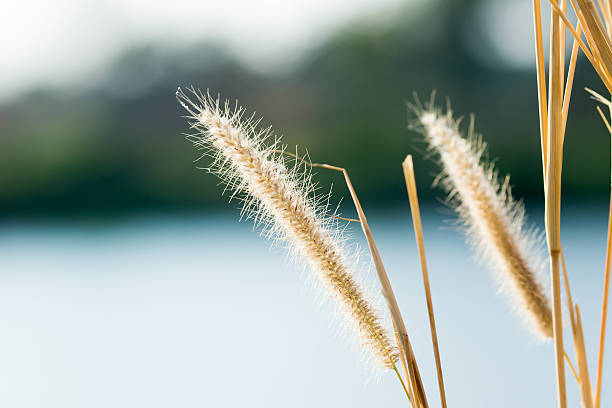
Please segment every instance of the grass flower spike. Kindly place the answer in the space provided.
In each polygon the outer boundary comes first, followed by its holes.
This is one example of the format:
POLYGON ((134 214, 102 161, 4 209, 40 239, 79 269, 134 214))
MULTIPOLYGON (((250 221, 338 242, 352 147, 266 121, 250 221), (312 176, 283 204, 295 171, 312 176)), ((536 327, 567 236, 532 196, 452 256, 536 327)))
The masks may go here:
POLYGON ((424 110, 417 110, 418 118, 430 149, 438 153, 443 171, 443 185, 453 199, 458 200, 458 211, 468 230, 468 235, 474 242, 483 257, 488 260, 497 277, 502 289, 508 294, 514 307, 538 337, 551 338, 553 329, 552 322, 551 303, 535 273, 542 264, 533 255, 533 249, 540 246, 533 240, 533 234, 524 229, 524 210, 522 205, 512 199, 507 179, 500 185, 492 165, 486 163, 483 158, 486 146, 473 135, 471 129, 468 139, 461 136, 458 126, 458 122, 453 119, 451 110, 445 115, 432 108, 424 110))
POLYGON ((209 170, 217 174, 231 191, 244 199, 243 213, 266 225, 269 236, 285 241, 293 251, 299 253, 324 284, 344 312, 351 326, 355 328, 365 346, 377 361, 387 368, 394 368, 398 357, 397 349, 388 334, 371 301, 365 296, 353 273, 349 256, 344 251, 341 231, 336 220, 326 215, 327 206, 315 195, 310 171, 298 165, 291 166, 281 151, 280 140, 269 130, 257 131, 258 122, 244 117, 242 108, 231 109, 227 102, 222 105, 219 101, 192 89, 189 96, 179 88, 177 98, 188 113, 187 117, 195 134, 188 137, 197 148, 214 159, 209 170), (274 140, 267 146, 263 145, 266 140, 274 140))

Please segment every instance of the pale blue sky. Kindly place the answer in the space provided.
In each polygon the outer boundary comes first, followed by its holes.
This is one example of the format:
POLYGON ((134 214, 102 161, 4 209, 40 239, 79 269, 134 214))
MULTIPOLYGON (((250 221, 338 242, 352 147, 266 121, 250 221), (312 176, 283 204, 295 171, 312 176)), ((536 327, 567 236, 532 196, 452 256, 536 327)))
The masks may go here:
POLYGON ((278 63, 278 56, 282 55, 284 60, 290 60, 316 44, 333 30, 352 19, 366 15, 370 18, 385 18, 405 2, 401 0, 362 0, 357 2, 349 0, 260 0, 256 2, 240 0, 213 1, 209 0, 174 0, 170 2, 155 2, 140 0, 23 0, 4 3, 0 15, 0 35, 4 40, 0 44, 0 53, 3 57, 0 66, 0 101, 41 84, 61 85, 86 82, 97 75, 118 55, 131 46, 153 43, 162 46, 174 46, 187 45, 205 40, 215 40, 225 45, 243 61, 261 68, 278 63))
MULTIPOLYGON (((0 36, 5 39, 0 44, 0 103, 42 85, 62 88, 90 84, 102 75, 115 58, 132 46, 153 44, 162 47, 181 47, 204 41, 214 41, 224 46, 244 63, 261 70, 291 66, 306 51, 316 46, 336 29, 356 19, 381 20, 395 16, 395 11, 409 4, 423 4, 424 0, 261 0, 256 2, 241 0, 174 0, 170 2, 154 2, 139 0, 23 0, 4 3, 0 17, 0 36)), ((532 12, 530 0, 503 1, 491 0, 473 12, 474 21, 466 22, 467 36, 475 53, 488 62, 500 62, 517 67, 533 66, 532 12)))

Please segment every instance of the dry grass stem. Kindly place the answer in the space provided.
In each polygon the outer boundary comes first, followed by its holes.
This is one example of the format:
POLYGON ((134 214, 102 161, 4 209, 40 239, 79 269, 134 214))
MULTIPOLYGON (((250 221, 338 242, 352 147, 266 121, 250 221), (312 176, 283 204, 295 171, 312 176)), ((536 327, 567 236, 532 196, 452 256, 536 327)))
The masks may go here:
POLYGON ((595 108, 596 109, 600 116, 604 124, 609 132, 612 133, 612 127, 605 115, 599 106, 595 108))
MULTIPOLYGON (((611 175, 611 184, 610 207, 608 217, 608 225, 606 251, 605 270, 604 274, 602 310, 601 313, 599 342, 598 353, 596 381, 595 394, 595 406, 599 408, 601 399, 602 380, 606 330, 607 322, 607 312, 609 300, 610 282, 610 270, 612 243, 612 173, 611 175)), ((612 117, 612 102, 590 89, 586 88, 595 100, 606 105, 610 112, 612 117)), ((612 127, 610 121, 607 120, 601 108, 597 105, 597 110, 601 117, 612 139, 612 127)), ((610 9, 608 4, 606 16, 608 17, 607 23, 608 33, 609 36, 612 25, 610 18, 610 9)), ((612 150, 611 152, 611 164, 612 162, 612 150)))
POLYGON ((605 339, 608 307, 610 287, 610 269, 612 249, 612 193, 611 191, 610 208, 608 218, 608 226, 606 252, 605 269, 603 289, 603 298, 601 316, 597 368, 595 396, 595 407, 600 407, 603 370, 603 359, 604 355, 605 339))
MULTIPOLYGON (((574 37, 575 41, 580 47, 608 90, 612 92, 612 48, 610 38, 612 23, 612 16, 609 1, 599 1, 600 11, 592 0, 571 0, 578 19, 577 29, 575 30, 565 14, 565 10, 559 10, 554 1, 550 0, 555 15, 559 16, 574 37), (583 29, 587 45, 580 38, 580 28, 583 29)), ((608 243, 606 253, 606 269, 604 277, 604 290, 602 307, 597 365, 597 373, 595 391, 594 406, 599 408, 601 400, 601 382, 603 367, 603 359, 609 290, 610 270, 610 244, 612 232, 612 223, 608 222, 608 243)), ((578 327, 573 331, 575 345, 581 345, 581 349, 584 349, 584 339, 579 338, 582 334, 582 329, 578 327)), ((612 126, 598 106, 597 110, 608 130, 612 135, 612 126)), ((563 112, 563 125, 561 133, 561 145, 563 142, 567 112, 567 107, 564 103, 563 112)), ((594 98, 610 107, 610 102, 595 92, 588 90, 594 98)), ((590 384, 588 396, 586 386, 582 384, 581 391, 584 405, 589 398, 590 394, 590 384)), ((586 353, 577 347, 577 358, 581 353, 586 366, 586 353)), ((551 41, 551 48, 562 48, 565 44, 556 44, 551 41)), ((610 198, 611 212, 609 218, 612 217, 612 196, 610 198)))
MULTIPOLYGON (((608 91, 612 91, 612 43, 611 39, 612 15, 609 1, 599 1, 599 11, 593 0, 571 0, 579 22, 578 29, 582 26, 588 46, 581 42, 579 30, 574 30, 565 13, 557 8, 552 0, 550 0, 554 11, 563 21, 568 28, 598 74, 608 91)), ((612 236, 612 220, 609 220, 606 256, 606 268, 604 278, 604 290, 601 315, 597 370, 594 405, 599 408, 601 400, 601 394, 604 348, 609 294, 610 268, 610 248, 612 236)), ((601 109, 597 107, 598 112, 611 135, 612 131, 611 123, 606 118, 601 109)), ((610 108, 610 102, 601 96, 592 91, 587 89, 597 100, 605 104, 610 108)), ((608 219, 612 218, 612 194, 610 204, 611 211, 608 219)))
POLYGON ((563 62, 561 58, 561 49, 566 45, 561 43, 559 16, 551 12, 550 63, 548 77, 549 82, 548 89, 549 94, 548 103, 548 142, 546 154, 545 191, 545 220, 546 232, 551 268, 551 283, 553 307, 553 331, 557 377, 558 403, 560 408, 565 408, 567 404, 563 350, 564 350, 563 341, 560 282, 559 258, 561 249, 560 232, 561 175, 563 151, 562 119, 563 109, 563 62))
POLYGON ((566 351, 564 349, 564 355, 565 359, 568 364, 573 375, 576 380, 577 383, 580 383, 580 379, 566 351))
POLYGON ((588 408, 593 408, 593 396, 586 355, 584 335, 582 327, 582 322, 579 308, 577 304, 575 307, 576 325, 576 336, 577 340, 576 343, 578 367, 580 375, 581 398, 582 398, 583 407, 588 408))
POLYGON ((462 138, 451 111, 444 115, 431 108, 417 113, 426 140, 430 148, 438 154, 443 171, 443 184, 450 196, 458 201, 458 211, 468 229, 468 235, 484 258, 488 260, 501 286, 508 294, 514 308, 538 337, 552 337, 553 328, 550 301, 539 281, 537 271, 543 263, 534 251, 539 245, 533 234, 526 230, 524 223, 524 208, 512 199, 507 178, 501 186, 496 181, 497 177, 493 167, 482 161, 486 146, 470 132, 469 139, 462 138))
POLYGON ((582 322, 576 316, 578 306, 573 303, 563 250, 562 249, 560 257, 567 303, 568 313, 570 320, 574 343, 574 347, 578 368, 580 374, 578 376, 565 351, 564 354, 580 387, 580 391, 583 408, 593 408, 593 401, 591 383, 588 369, 586 352, 582 328, 582 322))
MULTIPOLYGON (((403 373, 404 373, 404 377, 406 381, 402 380, 402 385, 404 385, 405 391, 412 406, 412 407, 416 407, 414 393, 410 379, 411 378, 407 363, 407 359, 402 349, 403 348, 399 348, 400 360, 401 365, 403 373)), ((401 343, 397 329, 394 324, 394 333, 396 338, 397 344, 401 343)))
POLYGON ((544 153, 547 149, 547 105, 546 82, 543 47, 542 30, 542 24, 540 0, 533 0, 533 8, 535 40, 536 46, 537 85, 538 89, 539 116, 540 122, 541 145, 543 154, 542 160, 544 164, 546 160, 544 153))
POLYGON ((358 213, 361 226, 364 233, 381 286, 383 297, 385 298, 397 336, 401 340, 397 343, 406 359, 412 391, 412 396, 416 405, 424 407, 428 407, 426 396, 414 354, 397 301, 380 255, 364 212, 350 179, 347 171, 343 168, 325 164, 311 163, 310 166, 325 168, 341 172, 343 175, 356 209, 358 213))
POLYGON ((580 39, 580 34, 577 29, 573 26, 567 17, 565 10, 560 9, 554 0, 549 0, 554 14, 560 17, 563 23, 568 29, 602 80, 608 91, 612 91, 612 51, 610 37, 609 4, 604 7, 603 21, 605 20, 606 29, 602 23, 602 18, 592 0, 572 0, 572 5, 575 11, 585 36, 586 44, 580 39))
MULTIPOLYGON (((427 407, 427 399, 416 361, 403 320, 402 316, 380 255, 376 245, 364 212, 346 169, 340 167, 322 163, 311 163, 303 158, 299 161, 310 167, 317 167, 337 171, 343 174, 344 179, 359 217, 359 220, 353 220, 360 223, 366 239, 381 286, 383 295, 387 303, 399 349, 401 363, 405 376, 409 381, 405 384, 399 371, 394 367, 395 372, 403 385, 409 400, 414 407, 427 407)), ((279 151, 297 159, 300 159, 295 154, 279 151)))
MULTIPOLYGON (((562 116, 563 123, 562 128, 562 134, 564 138, 565 132, 570 103, 574 77, 578 53, 579 49, 579 45, 574 38, 571 54, 565 91, 563 99, 562 116)), ((579 36, 582 31, 582 27, 579 21, 576 29, 579 36)))
POLYGON ((408 155, 402 164, 406 184, 409 198, 414 229, 419 255, 427 304, 429 321, 434 353, 440 396, 442 408, 447 407, 441 360, 439 350, 437 333, 434 315, 433 305, 426 259, 421 219, 420 215, 419 204, 413 165, 412 156, 408 155))
POLYGON ((176 92, 178 100, 188 113, 187 118, 195 134, 187 136, 196 148, 212 158, 212 165, 208 170, 217 174, 234 194, 241 195, 244 202, 243 210, 246 216, 267 224, 269 235, 285 242, 301 255, 310 267, 319 277, 345 314, 347 320, 359 335, 365 348, 385 367, 395 369, 398 353, 371 301, 364 294, 354 275, 349 258, 342 244, 341 230, 334 219, 326 216, 326 207, 317 200, 309 172, 297 166, 291 167, 282 154, 273 153, 279 147, 279 139, 274 137, 269 130, 257 130, 258 122, 245 118, 241 109, 231 109, 228 103, 223 104, 207 95, 192 90, 189 96, 180 89, 176 92), (275 140, 270 146, 264 146, 264 140, 275 140))

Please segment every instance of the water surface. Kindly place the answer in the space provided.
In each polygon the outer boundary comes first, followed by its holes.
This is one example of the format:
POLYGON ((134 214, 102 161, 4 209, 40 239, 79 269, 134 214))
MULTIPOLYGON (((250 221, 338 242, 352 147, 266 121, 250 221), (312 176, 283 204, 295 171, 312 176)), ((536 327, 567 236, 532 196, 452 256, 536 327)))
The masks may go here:
MULTIPOLYGON (((44 407, 274 407, 407 407, 394 375, 377 371, 355 351, 335 318, 332 304, 323 302, 297 262, 288 262, 283 250, 260 238, 249 223, 238 223, 234 214, 169 217, 151 217, 105 223, 13 223, 0 226, 0 406, 17 408, 44 407)), ((448 398, 452 406, 491 407, 556 406, 552 343, 537 343, 509 310, 485 267, 476 262, 460 236, 437 211, 424 211, 423 222, 448 398)), ((370 221, 402 309, 433 407, 439 405, 422 282, 408 211, 404 210, 370 214, 370 221)), ((575 297, 582 309, 593 379, 605 246, 606 208, 595 207, 568 212, 563 228, 563 238, 575 297)), ((571 406, 578 406, 575 382, 568 371, 571 406)), ((604 386, 612 383, 609 355, 604 386)), ((603 407, 612 397, 604 395, 603 407)))

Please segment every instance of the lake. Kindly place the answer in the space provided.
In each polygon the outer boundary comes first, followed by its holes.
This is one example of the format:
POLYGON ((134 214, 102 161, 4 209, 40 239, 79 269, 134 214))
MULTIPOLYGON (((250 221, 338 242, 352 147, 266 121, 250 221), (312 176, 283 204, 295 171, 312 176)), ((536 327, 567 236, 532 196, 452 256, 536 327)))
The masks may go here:
MULTIPOLYGON (((235 213, 152 216, 110 221, 72 222, 6 222, 0 226, 0 407, 41 407, 295 407, 408 407, 394 373, 380 371, 364 358, 343 330, 332 304, 326 302, 297 261, 288 260, 284 250, 261 238, 249 222, 239 222, 235 213)), ((556 391, 552 343, 538 343, 509 309, 485 266, 477 261, 459 233, 435 208, 423 212, 424 232, 437 325, 449 405, 459 407, 555 407, 556 391)), ((369 220, 398 298, 432 406, 440 406, 422 281, 408 208, 369 214, 369 220)), ((574 298, 582 308, 591 375, 594 382, 603 275, 607 209, 603 206, 576 205, 565 211, 562 235, 574 298)), ((602 407, 612 405, 612 346, 609 332, 602 407)), ((576 382, 568 368, 569 407, 579 406, 576 382)), ((566 349, 573 350, 569 329, 565 329, 566 349)), ((357 228, 352 233, 363 244, 357 228)), ((542 217, 537 212, 531 219, 539 221, 542 217)))

